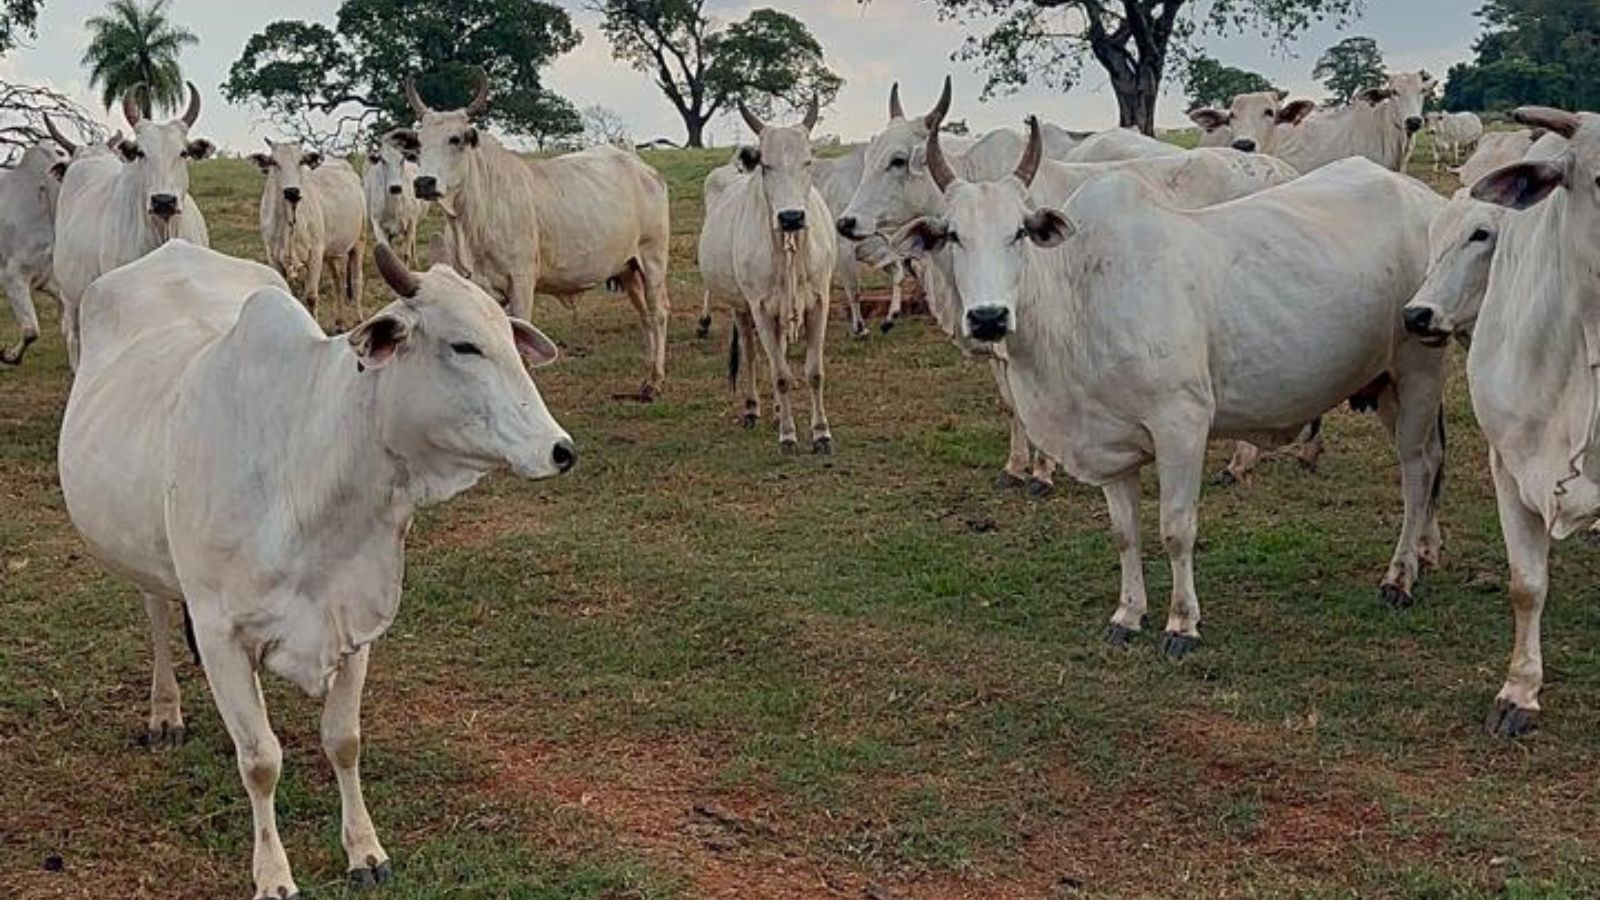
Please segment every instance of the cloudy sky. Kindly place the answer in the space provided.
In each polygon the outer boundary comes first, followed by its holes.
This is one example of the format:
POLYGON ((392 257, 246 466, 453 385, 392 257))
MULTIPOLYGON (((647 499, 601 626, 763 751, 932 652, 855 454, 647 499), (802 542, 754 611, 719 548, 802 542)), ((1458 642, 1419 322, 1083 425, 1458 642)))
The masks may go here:
MULTIPOLYGON (((1068 95, 1040 89, 979 105, 982 77, 971 64, 952 62, 950 56, 966 35, 961 25, 936 20, 930 0, 875 0, 867 6, 847 0, 709 0, 718 19, 737 20, 756 7, 778 7, 805 21, 819 37, 832 67, 848 82, 821 129, 855 140, 869 136, 885 119, 889 84, 900 79, 908 110, 930 106, 945 72, 955 75, 957 95, 954 117, 965 117, 976 128, 1015 124, 1032 111, 1072 128, 1093 129, 1116 124, 1115 103, 1103 76, 1090 65, 1084 83, 1068 95)), ((1291 91, 1320 98, 1322 92, 1308 76, 1318 52, 1349 33, 1377 38, 1391 69, 1426 68, 1441 76, 1451 63, 1466 59, 1478 24, 1472 14, 1480 0, 1367 0, 1365 16, 1342 32, 1327 26, 1315 29, 1291 48, 1273 48, 1261 36, 1206 37, 1207 50, 1224 62, 1261 72, 1291 91)), ((262 3, 174 0, 173 16, 200 36, 200 43, 181 58, 185 73, 201 87, 206 102, 201 133, 228 148, 252 147, 274 130, 252 110, 224 106, 218 87, 249 37, 271 20, 296 18, 333 24, 339 0, 278 0, 262 3)), ((586 38, 580 47, 557 62, 548 75, 549 85, 581 107, 598 103, 620 112, 637 138, 682 137, 681 122, 646 77, 611 60, 609 45, 576 0, 556 0, 570 10, 586 38)), ((104 0, 45 0, 38 40, 0 60, 0 75, 20 80, 48 83, 96 106, 78 62, 87 38, 82 22, 104 7, 104 0)), ((1180 97, 1165 97, 1157 121, 1172 126, 1184 124, 1180 97)), ((712 128, 711 137, 726 144, 737 134, 737 122, 725 119, 712 128)))

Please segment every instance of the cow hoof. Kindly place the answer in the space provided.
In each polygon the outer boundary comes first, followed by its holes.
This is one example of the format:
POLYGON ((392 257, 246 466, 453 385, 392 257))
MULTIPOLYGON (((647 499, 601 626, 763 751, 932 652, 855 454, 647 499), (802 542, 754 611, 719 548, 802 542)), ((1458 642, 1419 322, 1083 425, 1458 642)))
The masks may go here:
POLYGON ((1027 482, 1026 490, 1029 496, 1035 499, 1044 499, 1050 497, 1055 492, 1055 488, 1053 484, 1036 478, 1030 478, 1027 482))
POLYGON ((1409 609, 1415 605, 1415 596, 1396 585, 1385 584, 1380 587, 1380 596, 1382 600, 1390 609, 1398 611, 1409 609))
POLYGON ((19 366, 22 360, 22 354, 17 354, 13 355, 8 351, 0 351, 0 365, 11 367, 19 366))
POLYGON ((710 316, 703 316, 697 321, 696 338, 703 340, 708 338, 710 334, 712 322, 710 316))
POLYGON ((1231 470, 1225 469, 1216 474, 1212 480, 1212 485, 1220 487, 1231 487, 1237 484, 1239 479, 1231 470))
POLYGON ((279 887, 279 888, 265 892, 257 896, 256 900, 300 900, 300 893, 297 891, 291 892, 291 889, 287 887, 279 887))
POLYGON ((754 429, 759 421, 759 414, 747 412, 742 417, 742 423, 744 428, 749 429, 754 429))
POLYGON ((182 725, 174 728, 163 722, 159 729, 149 728, 141 739, 143 746, 152 750, 174 749, 182 745, 186 738, 186 730, 182 725))
POLYGON ((1536 717, 1538 711, 1523 708, 1504 698, 1499 698, 1495 703, 1485 721, 1485 730, 1491 737, 1516 738, 1525 736, 1537 727, 1536 717))
POLYGON ((996 489, 1007 490, 1020 487, 1027 483, 1025 479, 1015 475, 1007 471, 1003 471, 996 479, 995 484, 996 489))
POLYGON ((1304 475, 1314 476, 1319 473, 1319 465, 1317 461, 1313 460, 1308 460, 1301 458, 1297 458, 1298 468, 1304 475))
POLYGON ((883 334, 887 334, 895 328, 896 320, 887 317, 880 325, 880 330, 883 334))
POLYGON ((348 882, 350 889, 358 891, 374 889, 391 881, 393 877, 393 871, 391 862, 386 860, 380 863, 370 864, 363 868, 352 869, 348 874, 348 882))
POLYGON ((1170 660, 1176 661, 1182 659, 1199 646, 1200 640, 1198 636, 1192 636, 1174 632, 1165 632, 1160 644, 1160 650, 1163 655, 1170 660))
POLYGON ((868 336, 869 330, 864 321, 859 321, 852 324, 852 335, 857 338, 862 338, 868 336))
POLYGON ((780 448, 783 455, 790 456, 797 454, 798 450, 797 443, 795 439, 780 440, 780 448))
POLYGON ((813 440, 813 451, 815 455, 827 456, 831 456, 833 452, 833 445, 831 437, 819 437, 813 440))
POLYGON ((1103 640, 1110 646, 1122 648, 1128 647, 1139 635, 1139 631, 1116 623, 1112 623, 1107 627, 1103 640))

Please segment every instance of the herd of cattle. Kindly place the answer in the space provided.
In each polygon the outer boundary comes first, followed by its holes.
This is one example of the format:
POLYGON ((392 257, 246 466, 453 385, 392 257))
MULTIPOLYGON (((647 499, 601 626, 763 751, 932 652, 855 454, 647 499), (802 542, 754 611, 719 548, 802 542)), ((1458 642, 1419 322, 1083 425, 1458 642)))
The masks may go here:
MULTIPOLYGON (((1104 489, 1123 577, 1107 640, 1127 644, 1144 626, 1147 605, 1137 517, 1141 468, 1154 463, 1160 482, 1160 533, 1174 576, 1161 650, 1180 658, 1200 641, 1193 558, 1207 441, 1239 441, 1226 478, 1241 476, 1263 448, 1304 440, 1303 459, 1315 459, 1319 417, 1345 401, 1379 414, 1399 449, 1404 523, 1380 589, 1391 606, 1410 605, 1421 570, 1439 562, 1445 344, 1468 337, 1471 399, 1486 437, 1510 563, 1515 635, 1511 667, 1487 723, 1493 733, 1517 736, 1533 725, 1542 679, 1540 629, 1550 543, 1600 517, 1600 455, 1590 451, 1600 423, 1600 118, 1535 107, 1514 114, 1530 130, 1485 135, 1475 116, 1424 118, 1431 77, 1402 72, 1343 108, 1321 109, 1267 91, 1193 113, 1204 146, 1188 151, 1123 129, 1082 135, 1037 122, 971 139, 941 136, 951 84, 927 115, 906 116, 895 88, 887 124, 869 143, 836 160, 812 158, 815 105, 797 126, 771 125, 741 110, 757 140, 708 177, 698 263, 706 290, 702 335, 714 306, 732 312, 731 371, 747 426, 761 419, 753 346, 767 359, 782 449, 797 450, 787 345, 804 337, 813 452, 834 451, 822 394, 830 285, 843 284, 858 334, 860 269, 914 270, 940 328, 966 353, 987 358, 1013 422, 1002 482, 1047 488, 1057 469, 1104 489), (1404 173, 1418 133, 1430 125, 1449 153, 1478 145, 1459 173, 1467 186, 1448 202, 1404 173)), ((572 441, 546 410, 528 370, 556 358, 556 346, 527 321, 535 291, 566 298, 610 282, 628 295, 641 319, 645 372, 637 399, 653 400, 665 379, 669 223, 666 181, 631 151, 606 146, 540 161, 514 154, 476 124, 490 99, 483 83, 467 108, 435 111, 406 85, 418 126, 393 130, 369 156, 364 180, 349 164, 285 142, 252 157, 265 176, 259 214, 266 266, 212 252, 187 167, 213 149, 190 134, 201 109, 197 90, 180 118, 155 123, 124 103, 131 136, 79 147, 55 130, 0 179, 2 280, 23 334, 0 358, 16 365, 39 332, 29 288, 53 284, 74 377, 60 436, 59 471, 68 513, 96 558, 142 591, 155 647, 148 733, 155 744, 181 740, 184 725, 168 639, 176 604, 233 742, 253 813, 255 897, 296 896, 272 806, 282 758, 256 678, 264 668, 325 699, 321 739, 338 777, 351 881, 369 887, 392 875, 363 800, 358 772, 360 703, 370 645, 392 622, 400 599, 404 537, 416 508, 457 494, 497 467, 534 479, 566 473, 577 461, 572 441), (349 332, 328 338, 312 316, 326 265, 351 315, 349 332), (377 269, 396 300, 368 317, 359 308, 369 239, 377 269), (428 202, 446 216, 428 271, 416 272, 418 222, 428 202)))

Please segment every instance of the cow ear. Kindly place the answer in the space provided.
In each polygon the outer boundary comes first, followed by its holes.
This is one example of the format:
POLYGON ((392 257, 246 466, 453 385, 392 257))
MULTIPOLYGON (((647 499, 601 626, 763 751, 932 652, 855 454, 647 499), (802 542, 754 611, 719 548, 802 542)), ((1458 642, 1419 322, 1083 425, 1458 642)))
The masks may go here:
POLYGON ((1077 229, 1063 213, 1051 208, 1041 208, 1029 214, 1024 221, 1024 227, 1030 239, 1037 245, 1044 248, 1049 248, 1058 246, 1077 233, 1077 229))
POLYGON ((515 318, 509 318, 516 347, 520 355, 533 367, 537 368, 553 362, 559 357, 558 346, 547 336, 528 322, 515 318))
POLYGON ((185 156, 192 161, 204 160, 214 152, 214 145, 207 139, 196 139, 189 141, 185 148, 185 156))
POLYGON ((1553 162, 1543 161, 1518 162, 1501 168, 1482 177, 1472 186, 1471 194, 1474 199, 1521 211, 1540 202, 1558 187, 1565 185, 1567 167, 1564 159, 1553 162))
POLYGON ((367 160, 370 165, 376 166, 381 162, 382 158, 381 153, 375 150, 367 152, 367 160))
POLYGON ((322 164, 323 160, 322 154, 318 152, 312 151, 304 154, 301 159, 301 163, 310 169, 316 169, 322 164))
POLYGON ((1366 89, 1358 94, 1357 98, 1371 105, 1376 105, 1395 96, 1395 92, 1391 89, 1387 87, 1375 87, 1366 89))
POLYGON ((125 161, 131 162, 143 157, 143 150, 133 141, 125 140, 118 144, 117 149, 119 153, 125 161))
POLYGON ((417 132, 411 129, 395 129, 385 135, 384 140, 394 146, 407 153, 415 153, 420 151, 420 140, 417 132))
POLYGON ((1277 122, 1281 124, 1297 125, 1305 119, 1315 108, 1315 102, 1307 99, 1300 99, 1281 107, 1277 116, 1277 122))
POLYGON ((469 127, 466 131, 464 135, 465 142, 468 146, 475 147, 479 146, 479 130, 475 127, 469 127))
POLYGON ((898 255, 909 258, 921 258, 940 249, 947 242, 948 228, 943 222, 929 217, 922 217, 909 222, 891 237, 891 246, 898 255))
POLYGON ((741 146, 738 153, 739 165, 747 172, 754 171, 761 165, 761 154, 758 147, 746 146, 741 146))
POLYGON ((265 172, 270 169, 273 163, 273 159, 269 154, 257 152, 251 154, 249 159, 256 164, 261 171, 265 172))
POLYGON ((347 339, 354 350, 360 366, 364 369, 379 370, 389 364, 408 343, 412 330, 410 322, 396 312, 381 312, 368 320, 349 333, 347 339))
POLYGON ((1207 131, 1211 131, 1229 124, 1232 118, 1231 113, 1213 108, 1200 108, 1191 111, 1188 115, 1195 124, 1207 131))

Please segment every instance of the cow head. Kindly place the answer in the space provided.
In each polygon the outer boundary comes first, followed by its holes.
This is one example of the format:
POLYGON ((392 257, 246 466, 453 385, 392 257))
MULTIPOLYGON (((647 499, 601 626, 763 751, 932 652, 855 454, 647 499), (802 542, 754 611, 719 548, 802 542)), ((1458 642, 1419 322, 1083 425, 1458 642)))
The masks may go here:
POLYGON ((413 184, 415 195, 424 201, 438 201, 447 206, 462 182, 468 155, 477 152, 481 138, 475 120, 487 107, 490 94, 486 74, 478 71, 474 98, 466 108, 448 111, 436 111, 423 102, 410 78, 405 83, 406 97, 419 122, 419 129, 398 129, 389 133, 385 140, 417 160, 418 172, 413 184))
POLYGON ((1018 305, 1031 247, 1054 248, 1071 236, 1074 229, 1065 215, 1054 209, 1031 207, 1027 194, 1044 153, 1038 120, 1030 117, 1028 146, 1013 175, 994 182, 971 183, 958 179, 943 155, 936 130, 927 137, 926 156, 930 175, 946 197, 944 214, 915 219, 898 230, 891 242, 899 255, 914 258, 932 258, 955 289, 962 307, 962 336, 990 344, 1001 340, 1018 329, 1018 305))
POLYGON ((319 152, 304 150, 299 142, 276 143, 266 138, 269 153, 253 153, 250 158, 266 176, 264 195, 287 211, 287 218, 290 223, 296 222, 299 206, 306 193, 306 182, 310 172, 322 165, 323 157, 319 152))
POLYGON ((1396 73, 1388 75, 1383 86, 1368 89, 1357 95, 1357 99, 1374 106, 1390 103, 1391 118, 1397 126, 1403 128, 1409 136, 1416 134, 1424 125, 1423 113, 1426 100, 1432 96, 1437 84, 1436 80, 1425 71, 1396 73))
POLYGON ((376 173, 380 183, 387 194, 393 196, 403 196, 409 187, 407 175, 407 164, 415 161, 414 157, 408 155, 389 142, 381 142, 368 153, 369 170, 376 173))
POLYGON ((465 488, 486 472, 505 465, 522 477, 541 478, 565 473, 577 462, 571 439, 549 413, 527 369, 554 361, 558 352, 552 341, 529 323, 506 316, 499 305, 480 288, 445 265, 420 273, 410 271, 385 242, 375 247, 376 268, 399 298, 347 334, 363 376, 379 380, 377 412, 386 449, 403 459, 411 474, 428 485, 430 498, 438 499, 465 488))
POLYGON ((1503 208, 1474 199, 1469 189, 1461 189, 1430 224, 1430 264, 1425 281, 1405 308, 1403 316, 1406 329, 1430 346, 1441 346, 1453 335, 1468 336, 1480 310, 1486 292, 1491 265, 1507 211, 1503 208))
POLYGON ((169 234, 177 232, 172 221, 182 214, 183 199, 189 190, 189 161, 207 158, 214 148, 208 140, 190 138, 190 131, 199 115, 201 104, 199 92, 192 83, 186 83, 191 96, 188 107, 180 118, 161 123, 144 119, 135 98, 136 89, 130 89, 123 97, 123 111, 132 129, 132 138, 122 140, 117 149, 139 183, 146 210, 160 231, 169 234))
POLYGON ((892 231, 914 218, 938 207, 942 201, 938 188, 929 176, 926 160, 926 148, 930 135, 936 131, 949 110, 952 97, 951 80, 947 75, 940 99, 926 116, 914 119, 906 118, 900 106, 897 84, 891 94, 891 118, 884 131, 873 138, 865 153, 863 178, 836 224, 841 235, 853 241, 878 233, 892 231))
POLYGON ((1235 96, 1228 109, 1202 108, 1191 111, 1188 117, 1205 131, 1207 146, 1229 146, 1243 152, 1275 153, 1277 147, 1276 134, 1278 125, 1296 125, 1315 108, 1311 101, 1301 100, 1285 105, 1277 91, 1264 91, 1235 96))
POLYGON ((739 110, 747 125, 757 136, 758 144, 753 155, 743 150, 740 154, 740 167, 758 175, 772 216, 772 228, 785 233, 798 233, 810 226, 805 216, 812 187, 811 171, 813 164, 810 143, 810 132, 818 118, 818 101, 814 96, 803 120, 798 126, 768 126, 741 104, 739 110))

